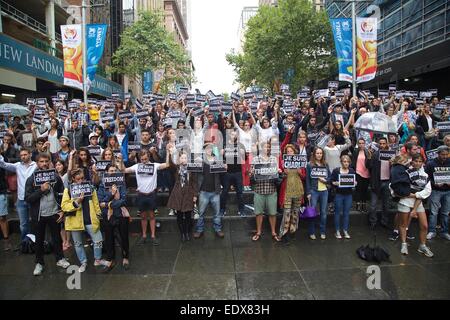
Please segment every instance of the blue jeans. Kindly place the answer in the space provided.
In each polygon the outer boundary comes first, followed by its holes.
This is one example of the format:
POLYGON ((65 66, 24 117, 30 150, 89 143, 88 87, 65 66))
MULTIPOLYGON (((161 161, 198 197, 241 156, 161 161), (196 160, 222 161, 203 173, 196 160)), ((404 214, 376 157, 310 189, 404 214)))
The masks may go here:
MULTIPOLYGON (((318 191, 312 190, 311 195, 311 206, 316 207, 317 209, 317 204, 320 204, 320 232, 321 234, 325 234, 326 228, 327 212, 328 206, 328 190, 322 191, 318 191)), ((315 230, 316 218, 314 218, 309 224, 308 228, 309 232, 309 236, 315 234, 315 230)))
POLYGON ((449 233, 448 225, 448 221, 450 209, 450 191, 443 191, 433 190, 430 197, 430 207, 431 213, 429 217, 429 232, 436 232, 436 228, 437 220, 439 212, 441 213, 441 217, 442 233, 449 233))
MULTIPOLYGON (((90 235, 94 245, 94 256, 95 260, 100 260, 102 256, 102 235, 100 229, 94 232, 92 225, 86 225, 85 228, 86 232, 90 235)), ((83 244, 83 231, 73 231, 71 232, 74 243, 76 253, 79 260, 81 264, 87 263, 87 259, 85 250, 83 244)))
POLYGON ((335 227, 336 231, 340 231, 340 218, 342 213, 343 219, 343 225, 342 227, 343 231, 348 231, 349 227, 349 219, 350 209, 352 205, 352 194, 345 195, 337 193, 336 192, 335 201, 335 219, 334 217, 335 223, 335 227))
POLYGON ((214 192, 210 192, 200 191, 199 196, 199 218, 197 222, 196 231, 200 233, 204 231, 204 215, 207 207, 210 202, 214 211, 213 224, 215 232, 218 232, 222 230, 222 223, 221 219, 222 217, 220 211, 220 195, 214 192))
POLYGON ((30 207, 28 203, 24 200, 17 200, 16 207, 19 218, 20 223, 21 239, 22 240, 24 240, 26 236, 30 231, 30 224, 29 217, 30 219, 29 213, 30 207))

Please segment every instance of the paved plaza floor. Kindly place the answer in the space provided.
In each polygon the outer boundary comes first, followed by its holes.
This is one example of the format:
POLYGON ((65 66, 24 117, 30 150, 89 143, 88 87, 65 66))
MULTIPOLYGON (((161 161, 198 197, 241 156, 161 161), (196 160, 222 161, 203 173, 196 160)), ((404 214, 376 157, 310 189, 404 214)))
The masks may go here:
MULTIPOLYGON (((408 257, 400 255, 400 243, 388 241, 389 231, 384 229, 377 230, 377 243, 390 252, 392 263, 382 263, 381 268, 381 289, 367 289, 368 263, 358 258, 355 251, 360 245, 372 243, 373 237, 366 224, 366 217, 352 214, 350 233, 353 239, 347 240, 334 239, 331 218, 328 223, 327 240, 308 240, 305 224, 302 220, 297 239, 288 246, 273 242, 267 228, 259 242, 252 242, 250 236, 255 223, 253 218, 229 219, 224 221, 225 239, 216 238, 212 230, 211 221, 207 222, 207 232, 203 238, 182 244, 174 221, 163 221, 159 234, 161 245, 156 247, 149 243, 142 246, 136 245, 138 234, 131 233, 130 269, 126 271, 118 264, 109 274, 103 274, 92 267, 92 251, 87 249, 90 264, 86 272, 81 275, 81 289, 68 290, 66 283, 69 275, 55 265, 54 255, 45 255, 46 267, 43 276, 33 277, 34 256, 21 254, 17 252, 0 252, 0 299, 184 299, 195 300, 200 299, 239 300, 268 299, 444 299, 450 299, 450 242, 436 237, 429 244, 436 257, 427 258, 417 253, 418 239, 411 241, 408 257)), ((72 264, 79 264, 73 250, 65 253, 72 264)), ((412 229, 417 235, 417 225, 413 224, 412 229)))

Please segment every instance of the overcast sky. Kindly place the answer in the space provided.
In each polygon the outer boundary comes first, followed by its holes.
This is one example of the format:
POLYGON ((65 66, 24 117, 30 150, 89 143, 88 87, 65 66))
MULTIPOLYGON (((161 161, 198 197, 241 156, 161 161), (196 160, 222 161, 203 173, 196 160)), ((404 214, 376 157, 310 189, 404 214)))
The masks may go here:
POLYGON ((190 35, 192 47, 192 56, 194 65, 196 70, 195 75, 198 82, 192 86, 194 89, 198 88, 203 94, 210 89, 216 94, 226 92, 230 93, 236 90, 238 86, 233 84, 234 76, 232 67, 228 65, 225 59, 225 55, 233 48, 238 47, 238 28, 242 9, 246 6, 258 6, 258 0, 191 0, 191 18, 190 35))

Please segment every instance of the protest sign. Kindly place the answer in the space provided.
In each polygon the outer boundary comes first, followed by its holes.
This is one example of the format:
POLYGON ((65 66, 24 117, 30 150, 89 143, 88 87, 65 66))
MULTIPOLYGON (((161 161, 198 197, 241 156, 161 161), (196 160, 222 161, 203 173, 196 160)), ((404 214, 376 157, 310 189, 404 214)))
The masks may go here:
POLYGON ((135 114, 138 119, 145 118, 146 118, 150 115, 149 114, 148 110, 140 110, 135 113, 137 114, 135 114))
POLYGON ((138 164, 138 168, 137 173, 139 175, 151 176, 154 175, 155 171, 154 168, 154 164, 138 164))
POLYGON ((111 164, 113 162, 109 161, 101 160, 95 163, 95 168, 96 166, 97 171, 105 171, 107 166, 111 164))
POLYGON ((41 170, 35 171, 33 175, 34 177, 34 185, 36 186, 40 186, 47 182, 51 183, 55 183, 56 181, 56 173, 55 169, 50 169, 52 170, 41 170))
POLYGON ((26 103, 28 105, 33 104, 34 105, 36 101, 34 98, 27 98, 26 103))
POLYGON ((226 165, 225 163, 215 163, 210 165, 210 172, 211 174, 216 173, 223 173, 227 172, 226 165))
POLYGON ((278 177, 278 168, 276 162, 272 163, 273 162, 270 162, 266 163, 260 163, 254 164, 254 176, 256 180, 260 180, 277 179, 278 177))
POLYGON ((203 171, 203 162, 191 162, 187 164, 187 169, 189 172, 198 173, 202 173, 203 171))
POLYGON ((339 85, 339 81, 328 81, 328 88, 331 89, 338 89, 339 85))
POLYGON ((291 169, 306 168, 307 164, 307 156, 305 155, 300 155, 296 154, 298 155, 283 155, 284 168, 289 169, 291 169))
POLYGON ((426 151, 426 156, 428 160, 432 160, 437 158, 438 156, 437 149, 432 149, 434 150, 430 150, 426 151))
POLYGON ((450 184, 450 171, 437 171, 433 173, 434 181, 435 184, 450 184))
POLYGON ((316 178, 314 179, 321 178, 325 178, 325 180, 328 176, 328 169, 325 167, 312 167, 310 172, 311 178, 316 178))
POLYGON ((388 161, 395 157, 396 153, 396 151, 390 150, 380 150, 379 153, 379 160, 382 161, 380 160, 388 161))
POLYGON ((123 173, 118 172, 120 173, 105 173, 103 176, 103 177, 102 181, 105 188, 110 188, 114 185, 118 186, 120 185, 124 185, 125 183, 125 178, 123 174, 123 173))
POLYGON ((340 189, 341 188, 352 188, 356 186, 356 179, 355 174, 339 174, 338 179, 340 189))
POLYGON ((118 117, 120 120, 129 119, 129 120, 133 119, 133 114, 129 111, 125 110, 123 111, 119 111, 118 116, 118 117))
POLYGON ((92 196, 92 187, 90 183, 86 182, 83 183, 73 184, 70 185, 70 195, 72 199, 76 199, 81 197, 82 193, 84 197, 92 196))
POLYGON ((440 132, 449 132, 450 130, 450 121, 445 121, 447 122, 437 122, 436 124, 436 128, 439 129, 440 132))
POLYGON ((87 148, 89 151, 90 155, 96 157, 101 156, 101 147, 97 145, 96 146, 90 145, 92 146, 88 146, 87 148))
POLYGON ((129 141, 128 144, 128 151, 129 153, 134 152, 140 152, 141 150, 141 143, 137 141, 129 141))
POLYGON ((47 99, 45 98, 37 98, 36 101, 36 105, 46 105, 47 101, 47 99))

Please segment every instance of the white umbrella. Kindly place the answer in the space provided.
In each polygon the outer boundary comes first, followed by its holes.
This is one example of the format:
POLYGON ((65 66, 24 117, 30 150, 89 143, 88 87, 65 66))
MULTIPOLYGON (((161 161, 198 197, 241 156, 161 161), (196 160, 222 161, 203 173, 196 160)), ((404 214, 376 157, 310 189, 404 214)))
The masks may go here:
POLYGON ((30 110, 26 107, 21 105, 9 103, 5 103, 0 105, 0 114, 10 114, 13 116, 19 116, 21 117, 30 114, 30 110))
POLYGON ((386 115, 382 113, 378 112, 368 112, 359 117, 354 126, 356 130, 361 130, 370 132, 381 133, 397 133, 397 127, 393 120, 386 115))

